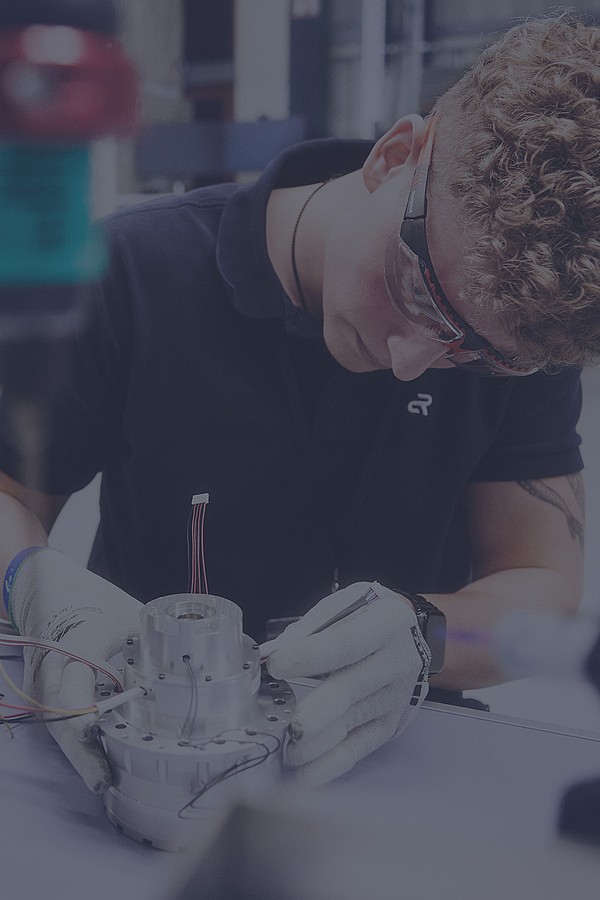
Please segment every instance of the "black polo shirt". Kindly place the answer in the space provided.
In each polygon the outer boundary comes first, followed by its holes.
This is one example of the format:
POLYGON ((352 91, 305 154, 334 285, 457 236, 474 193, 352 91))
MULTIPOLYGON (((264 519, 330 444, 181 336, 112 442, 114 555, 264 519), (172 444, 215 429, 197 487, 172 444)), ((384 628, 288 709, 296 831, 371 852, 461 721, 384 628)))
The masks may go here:
MULTIPOLYGON (((43 490, 56 495, 79 490, 102 470, 101 519, 89 566, 143 601, 188 589, 187 525, 192 494, 210 492, 205 524, 205 556, 209 590, 237 602, 244 609, 245 631, 260 640, 267 617, 302 613, 330 591, 336 567, 342 584, 365 579, 419 591, 455 591, 470 579, 470 558, 465 536, 463 493, 468 482, 534 479, 576 472, 582 467, 575 427, 581 407, 578 372, 518 379, 482 379, 458 370, 432 370, 405 384, 386 371, 361 374, 345 371, 326 351, 318 325, 288 303, 265 251, 265 208, 271 188, 317 182, 361 167, 369 143, 327 140, 300 145, 277 158, 254 186, 221 185, 155 201, 117 213, 106 224, 112 261, 89 328, 77 341, 68 386, 51 405, 51 432, 45 452, 43 490)), ((0 468, 15 476, 16 454, 3 419, 0 423, 0 468)), ((2 399, 3 408, 11 402, 8 389, 2 399)))

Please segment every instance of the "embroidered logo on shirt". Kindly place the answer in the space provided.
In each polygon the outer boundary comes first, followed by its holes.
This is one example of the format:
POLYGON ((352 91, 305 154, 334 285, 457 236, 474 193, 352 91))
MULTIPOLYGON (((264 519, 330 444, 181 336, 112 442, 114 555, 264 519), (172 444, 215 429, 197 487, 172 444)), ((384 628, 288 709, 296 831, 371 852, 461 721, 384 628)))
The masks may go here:
POLYGON ((433 399, 432 395, 424 393, 418 393, 417 398, 410 401, 407 406, 408 411, 413 414, 421 414, 427 417, 429 405, 431 406, 433 399))

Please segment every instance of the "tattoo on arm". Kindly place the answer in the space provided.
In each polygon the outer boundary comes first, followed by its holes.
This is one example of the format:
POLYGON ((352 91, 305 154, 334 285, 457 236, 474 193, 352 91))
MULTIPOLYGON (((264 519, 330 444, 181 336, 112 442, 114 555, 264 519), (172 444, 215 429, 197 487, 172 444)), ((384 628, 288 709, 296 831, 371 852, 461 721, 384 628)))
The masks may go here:
POLYGON ((578 542, 582 550, 584 546, 584 527, 583 523, 584 509, 584 497, 583 480, 580 473, 566 476, 581 515, 581 520, 572 513, 565 501, 558 492, 551 488, 544 481, 517 481, 518 485, 532 496, 557 508, 565 517, 571 538, 578 542))
POLYGON ((585 517, 585 499, 583 478, 580 472, 566 476, 578 506, 583 518, 585 517))

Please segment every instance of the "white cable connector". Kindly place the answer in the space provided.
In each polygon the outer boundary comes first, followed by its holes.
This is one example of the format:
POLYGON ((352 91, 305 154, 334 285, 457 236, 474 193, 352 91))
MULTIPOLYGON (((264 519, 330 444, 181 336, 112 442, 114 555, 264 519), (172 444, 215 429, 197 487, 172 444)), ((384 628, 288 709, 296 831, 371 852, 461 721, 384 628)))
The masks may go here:
POLYGON ((203 504, 208 504, 209 500, 209 493, 202 493, 200 494, 193 495, 192 500, 192 506, 203 504))
POLYGON ((147 694, 146 689, 139 684, 123 692, 116 694, 105 700, 100 701, 94 704, 99 714, 101 714, 105 711, 114 709, 135 698, 147 694))

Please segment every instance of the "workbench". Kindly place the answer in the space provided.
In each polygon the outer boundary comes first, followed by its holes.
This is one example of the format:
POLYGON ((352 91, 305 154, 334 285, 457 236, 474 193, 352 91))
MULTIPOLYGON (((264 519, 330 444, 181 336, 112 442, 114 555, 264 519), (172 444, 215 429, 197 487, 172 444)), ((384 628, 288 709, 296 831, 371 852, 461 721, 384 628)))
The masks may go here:
MULTIPOLYGON (((410 728, 360 763, 324 793, 350 803, 358 791, 357 809, 379 809, 389 837, 397 827, 398 854, 406 853, 406 872, 419 879, 424 894, 411 887, 406 896, 467 899, 471 895, 462 882, 471 865, 486 885, 472 878, 473 897, 563 898, 568 895, 595 898, 600 890, 600 851, 574 847, 556 836, 557 811, 564 789, 576 781, 600 776, 600 734, 580 732, 426 702, 410 728), (455 860, 444 867, 441 896, 426 886, 437 870, 433 863, 437 857, 455 860), (503 890, 500 879, 502 873, 521 878, 522 890, 503 890), (534 889, 524 884, 533 878, 534 889)), ((140 845, 118 833, 105 816, 102 799, 90 793, 41 724, 16 725, 12 739, 6 727, 0 728, 0 766, 3 788, 0 806, 2 898, 6 900, 31 900, 38 897, 59 897, 63 900, 104 900, 107 896, 135 900, 167 900, 189 862, 184 855, 171 854, 140 845)), ((5 663, 14 679, 19 679, 19 663, 5 663)), ((363 871, 368 871, 370 857, 366 848, 363 871)), ((310 792, 312 804, 318 793, 310 792)))

